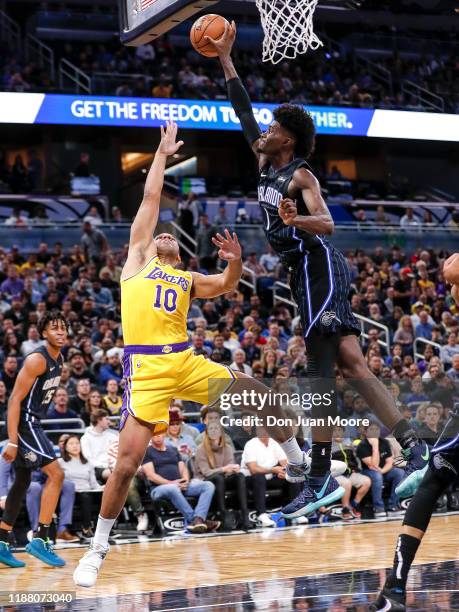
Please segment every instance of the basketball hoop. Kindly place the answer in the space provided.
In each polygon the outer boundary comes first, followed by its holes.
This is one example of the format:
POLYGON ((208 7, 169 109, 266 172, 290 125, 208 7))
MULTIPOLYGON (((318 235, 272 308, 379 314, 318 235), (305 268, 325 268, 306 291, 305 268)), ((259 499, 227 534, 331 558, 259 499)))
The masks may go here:
POLYGON ((256 0, 256 4, 261 16, 261 21, 264 33, 263 50, 262 58, 264 62, 271 61, 274 65, 285 59, 295 59, 298 55, 306 53, 308 49, 315 50, 323 44, 313 31, 313 16, 319 0, 256 0))

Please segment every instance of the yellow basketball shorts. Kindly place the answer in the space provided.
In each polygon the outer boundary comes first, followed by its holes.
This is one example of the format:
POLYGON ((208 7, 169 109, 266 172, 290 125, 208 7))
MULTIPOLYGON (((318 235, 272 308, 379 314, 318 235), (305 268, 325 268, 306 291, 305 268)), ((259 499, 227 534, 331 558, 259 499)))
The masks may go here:
POLYGON ((221 394, 228 391, 236 377, 229 367, 211 361, 203 356, 195 356, 187 341, 186 343, 154 346, 144 345, 127 345, 124 350, 123 366, 125 382, 120 430, 129 414, 145 422, 158 425, 154 430, 158 432, 165 429, 169 422, 169 407, 172 399, 180 399, 210 405, 216 402, 221 394))

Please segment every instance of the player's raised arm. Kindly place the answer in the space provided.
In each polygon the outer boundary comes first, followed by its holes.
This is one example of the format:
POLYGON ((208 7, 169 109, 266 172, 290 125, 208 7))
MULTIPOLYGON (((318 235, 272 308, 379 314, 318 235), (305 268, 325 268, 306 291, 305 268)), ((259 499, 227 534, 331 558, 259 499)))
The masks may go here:
POLYGON ((219 232, 212 240, 213 244, 219 248, 218 254, 220 258, 228 262, 227 266, 221 274, 205 275, 193 272, 192 275, 193 279, 192 298, 214 298, 235 289, 239 283, 242 273, 242 266, 241 249, 236 233, 231 234, 226 228, 223 236, 219 232))
POLYGON ((237 115, 240 120, 244 135, 255 154, 259 157, 258 148, 258 141, 261 135, 261 131, 254 116, 251 101, 245 88, 237 73, 231 57, 231 52, 236 36, 236 25, 234 20, 231 25, 227 24, 223 35, 217 40, 211 38, 207 36, 206 40, 214 45, 223 68, 227 83, 228 97, 237 115))
POLYGON ((136 255, 137 259, 142 260, 146 257, 154 255, 154 249, 153 234, 156 228, 159 215, 160 201, 164 180, 164 173, 168 156, 175 154, 182 145, 183 141, 176 142, 177 132, 177 125, 172 122, 168 122, 165 130, 161 125, 161 141, 146 179, 143 198, 131 228, 129 248, 129 255, 136 255))
POLYGON ((8 436, 9 441, 3 452, 2 456, 6 461, 11 462, 15 460, 17 454, 18 440, 18 428, 22 401, 27 395, 38 377, 42 375, 46 370, 46 361, 42 354, 35 353, 26 358, 23 366, 19 372, 12 392, 8 402, 8 416, 7 420, 8 436))
POLYGON ((308 209, 310 216, 298 215, 295 202, 289 198, 286 198, 281 201, 279 208, 279 214, 286 225, 293 226, 312 234, 317 234, 321 235, 332 234, 334 229, 334 222, 326 204, 322 196, 319 182, 310 171, 304 168, 299 168, 293 175, 292 185, 293 189, 300 191, 308 209))

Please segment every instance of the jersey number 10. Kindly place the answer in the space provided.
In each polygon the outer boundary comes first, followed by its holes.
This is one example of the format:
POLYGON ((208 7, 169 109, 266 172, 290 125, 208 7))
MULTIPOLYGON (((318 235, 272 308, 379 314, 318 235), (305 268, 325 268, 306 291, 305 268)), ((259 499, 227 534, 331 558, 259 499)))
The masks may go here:
POLYGON ((178 293, 173 289, 168 288, 164 290, 164 287, 161 285, 156 285, 156 293, 155 300, 152 306, 157 309, 163 309, 169 312, 174 312, 176 309, 178 293))

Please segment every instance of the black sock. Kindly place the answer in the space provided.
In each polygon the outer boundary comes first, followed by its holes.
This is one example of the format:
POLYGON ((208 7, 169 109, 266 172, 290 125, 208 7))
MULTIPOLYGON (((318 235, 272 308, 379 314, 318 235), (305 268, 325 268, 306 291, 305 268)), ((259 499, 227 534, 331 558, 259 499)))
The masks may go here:
POLYGON ((49 535, 49 529, 50 525, 46 524, 38 523, 38 527, 37 531, 35 535, 36 538, 40 538, 44 540, 45 541, 48 539, 49 535))
POLYGON ((330 470, 331 464, 331 452, 332 442, 313 442, 312 445, 310 477, 318 477, 323 476, 330 470))
POLYGON ((418 548, 422 540, 406 534, 400 534, 397 543, 394 559, 394 563, 391 575, 389 577, 386 584, 389 588, 400 588, 405 591, 409 571, 416 554, 418 548))
POLYGON ((418 435, 406 419, 401 419, 394 428, 393 432, 394 436, 404 450, 405 449, 410 448, 417 444, 419 440, 418 435))
POLYGON ((9 543, 9 535, 11 532, 11 531, 1 528, 0 529, 0 541, 9 543))

